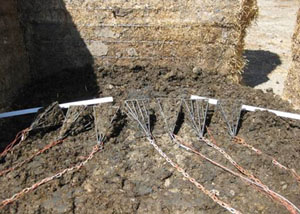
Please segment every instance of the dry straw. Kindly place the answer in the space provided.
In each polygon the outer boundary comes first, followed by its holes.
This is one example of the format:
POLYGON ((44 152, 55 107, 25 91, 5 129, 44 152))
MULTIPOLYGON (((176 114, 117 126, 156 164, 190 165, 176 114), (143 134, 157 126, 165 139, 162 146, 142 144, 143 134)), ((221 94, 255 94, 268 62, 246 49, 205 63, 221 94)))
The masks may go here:
POLYGON ((299 73, 300 65, 300 8, 298 12, 296 27, 292 40, 292 64, 285 82, 284 95, 285 98, 289 99, 296 108, 300 108, 300 71, 299 73))
POLYGON ((92 1, 88 2, 84 5, 78 3, 68 4, 67 7, 82 36, 89 45, 101 42, 107 46, 107 53, 95 57, 96 64, 109 65, 115 64, 123 66, 130 66, 136 64, 158 66, 179 66, 191 68, 198 67, 206 71, 223 73, 238 82, 245 63, 243 58, 244 40, 247 28, 256 17, 258 12, 257 4, 256 0, 202 0, 174 1, 169 0, 161 1, 154 0, 140 1, 116 1, 92 1))

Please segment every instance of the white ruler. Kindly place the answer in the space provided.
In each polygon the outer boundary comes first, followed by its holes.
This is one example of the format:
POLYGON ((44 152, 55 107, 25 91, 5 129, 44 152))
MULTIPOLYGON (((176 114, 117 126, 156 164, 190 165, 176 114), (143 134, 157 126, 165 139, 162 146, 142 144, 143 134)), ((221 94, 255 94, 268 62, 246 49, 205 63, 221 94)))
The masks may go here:
MULTIPOLYGON (((246 105, 242 105, 242 110, 254 112, 255 111, 267 111, 276 114, 277 116, 286 118, 300 120, 300 114, 298 114, 286 112, 275 110, 264 108, 252 106, 246 105)), ((209 103, 213 105, 217 105, 218 101, 217 99, 213 99, 199 96, 195 95, 192 95, 191 98, 193 100, 199 99, 208 100, 209 103)))
MULTIPOLYGON (((85 105, 83 106, 105 103, 113 102, 113 97, 107 97, 103 98, 100 98, 88 100, 72 102, 68 103, 60 104, 58 105, 62 108, 68 108, 71 106, 76 106, 85 105)), ((38 110, 42 108, 43 107, 35 107, 37 108, 33 108, 27 109, 14 111, 2 113, 0 113, 0 119, 2 118, 6 118, 11 117, 24 115, 28 114, 32 114, 38 112, 38 110)))

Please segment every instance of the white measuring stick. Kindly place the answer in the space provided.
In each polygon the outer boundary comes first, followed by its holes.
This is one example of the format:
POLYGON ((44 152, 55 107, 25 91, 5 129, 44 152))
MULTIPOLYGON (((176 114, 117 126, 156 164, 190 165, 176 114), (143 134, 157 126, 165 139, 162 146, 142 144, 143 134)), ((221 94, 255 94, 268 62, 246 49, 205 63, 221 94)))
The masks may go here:
MULTIPOLYGON (((83 105, 87 106, 88 105, 92 105, 96 104, 113 102, 113 97, 107 97, 103 98, 100 98, 88 100, 72 102, 68 103, 60 104, 58 105, 62 108, 68 108, 71 106, 78 106, 83 105)), ((0 119, 3 118, 18 116, 23 115, 39 112, 37 111, 43 107, 36 107, 38 108, 33 108, 22 110, 13 111, 0 114, 0 119)))
POLYGON ((189 99, 194 100, 200 100, 198 99, 203 100, 208 100, 209 104, 216 105, 217 105, 218 101, 217 99, 208 98, 195 95, 191 95, 191 98, 189 99))
MULTIPOLYGON (((277 116, 286 118, 300 120, 300 114, 298 114, 286 112, 275 110, 264 108, 252 106, 246 105, 242 105, 242 110, 254 112, 255 111, 267 111, 276 114, 277 116)), ((201 99, 207 99, 210 104, 217 105, 218 100, 194 95, 192 95, 191 98, 192 100, 201 99)))

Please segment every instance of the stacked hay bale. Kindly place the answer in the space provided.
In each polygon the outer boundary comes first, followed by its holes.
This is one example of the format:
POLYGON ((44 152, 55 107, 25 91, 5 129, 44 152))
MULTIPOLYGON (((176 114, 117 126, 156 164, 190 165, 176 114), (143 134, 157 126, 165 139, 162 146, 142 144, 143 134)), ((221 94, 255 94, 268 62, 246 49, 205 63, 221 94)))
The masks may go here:
POLYGON ((98 1, 89 0, 85 1, 74 1, 66 5, 74 21, 96 60, 95 64, 128 66, 141 65, 186 67, 190 68, 197 67, 198 69, 226 74, 236 81, 240 81, 240 74, 244 65, 242 54, 246 29, 257 14, 257 6, 255 0, 232 1, 216 0, 164 1, 151 0, 127 1, 98 1))
MULTIPOLYGON (((105 66, 145 66, 149 65, 155 66, 199 68, 195 70, 203 70, 224 73, 238 82, 245 62, 242 56, 246 29, 257 14, 256 0, 191 0, 187 1, 159 0, 139 0, 131 1, 115 0, 111 1, 101 0, 54 0, 50 1, 40 0, 33 4, 23 0, 19 0, 21 9, 25 6, 22 23, 26 24, 33 23, 44 26, 45 24, 53 26, 64 23, 64 26, 71 25, 70 20, 74 23, 90 52, 96 65, 105 66), (72 19, 67 18, 66 12, 70 14, 72 19), (62 11, 62 7, 66 8, 67 12, 62 11)), ((70 64, 70 56, 80 53, 83 47, 69 48, 64 55, 54 51, 57 46, 62 47, 62 43, 75 45, 72 36, 62 35, 61 41, 53 42, 53 28, 47 32, 47 28, 38 28, 34 27, 34 39, 29 30, 26 36, 31 41, 29 42, 32 58, 38 58, 44 63, 50 54, 52 59, 56 56, 61 67, 65 67, 66 62, 70 64), (45 41, 51 41, 51 47, 43 49, 38 45, 45 44, 45 41), (41 29, 40 33, 35 29, 41 29)), ((47 66, 36 66, 36 70, 42 67, 47 70, 47 66)))
POLYGON ((292 64, 285 82, 284 95, 285 98, 291 101, 293 105, 297 108, 300 108, 300 9, 299 9, 297 17, 297 21, 294 34, 292 40, 292 64))
POLYGON ((18 18, 17 10, 15 1, 11 0, 1 2, 0 7, 0 110, 5 107, 9 107, 9 104, 16 95, 17 91, 29 80, 29 70, 27 58, 25 52, 23 41, 23 36, 21 32, 19 23, 18 18))

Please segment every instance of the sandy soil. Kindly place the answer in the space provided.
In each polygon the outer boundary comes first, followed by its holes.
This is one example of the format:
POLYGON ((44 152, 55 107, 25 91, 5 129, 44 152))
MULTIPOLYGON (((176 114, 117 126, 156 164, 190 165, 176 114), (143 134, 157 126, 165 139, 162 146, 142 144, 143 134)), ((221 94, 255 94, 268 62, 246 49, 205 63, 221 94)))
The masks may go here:
POLYGON ((296 13, 299 7, 299 0, 258 0, 259 12, 259 16, 256 24, 249 28, 247 37, 246 38, 246 51, 245 55, 249 62, 244 74, 244 80, 247 85, 255 88, 264 90, 272 88, 275 94, 282 95, 284 84, 291 61, 291 38, 293 34, 296 20, 296 13))

